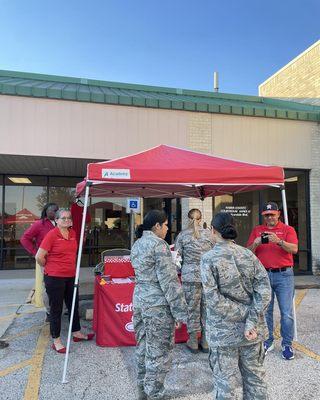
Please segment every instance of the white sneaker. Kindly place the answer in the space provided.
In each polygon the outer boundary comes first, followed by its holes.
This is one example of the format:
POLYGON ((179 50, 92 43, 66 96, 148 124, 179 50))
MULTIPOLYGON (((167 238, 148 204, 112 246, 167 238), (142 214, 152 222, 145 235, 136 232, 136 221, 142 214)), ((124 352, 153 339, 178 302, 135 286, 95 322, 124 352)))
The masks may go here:
POLYGON ((274 343, 271 343, 269 346, 265 341, 264 345, 265 355, 266 355, 273 350, 274 350, 274 343))

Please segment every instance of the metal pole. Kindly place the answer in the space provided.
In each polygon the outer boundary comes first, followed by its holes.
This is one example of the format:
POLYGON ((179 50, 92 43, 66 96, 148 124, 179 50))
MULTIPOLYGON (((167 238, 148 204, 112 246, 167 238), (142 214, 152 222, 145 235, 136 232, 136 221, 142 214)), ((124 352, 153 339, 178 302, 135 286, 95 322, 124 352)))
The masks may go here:
POLYGON ((283 186, 281 188, 282 202, 283 208, 284 221, 288 226, 288 216, 287 205, 286 198, 285 187, 283 186))
POLYGON ((295 294, 293 297, 293 311, 294 327, 294 335, 293 339, 296 341, 298 341, 297 326, 296 312, 295 303, 295 294))
POLYGON ((218 72, 214 72, 214 92, 218 92, 219 90, 218 76, 218 72))
POLYGON ((68 337, 67 342, 65 359, 63 372, 62 383, 67 383, 66 376, 68 363, 68 359, 72 332, 72 324, 76 299, 77 289, 78 291, 78 285, 80 270, 80 266, 82 253, 85 225, 87 211, 89 191, 89 186, 87 182, 85 194, 84 208, 82 218, 81 231, 77 259, 76 274, 75 278, 72 305, 70 319, 69 324, 68 337))
POLYGON ((134 213, 131 209, 130 211, 130 249, 131 249, 134 243, 134 232, 135 218, 134 213))
MULTIPOLYGON (((288 226, 288 215, 286 198, 285 187, 283 186, 281 188, 282 202, 283 208, 284 221, 288 226)), ((296 341, 298 340, 297 329, 296 308, 295 310, 295 294, 293 297, 293 306, 292 304, 293 310, 294 328, 294 340, 296 341)))

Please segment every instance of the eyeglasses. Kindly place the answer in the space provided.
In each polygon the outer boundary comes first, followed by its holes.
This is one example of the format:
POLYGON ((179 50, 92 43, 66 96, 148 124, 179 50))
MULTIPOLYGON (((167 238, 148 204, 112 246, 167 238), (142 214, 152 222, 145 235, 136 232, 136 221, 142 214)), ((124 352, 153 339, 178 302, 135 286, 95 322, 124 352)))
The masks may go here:
POLYGON ((265 218, 273 217, 277 217, 277 214, 265 214, 264 217, 265 218))
POLYGON ((59 219, 63 220, 64 221, 68 220, 72 220, 72 217, 60 217, 59 219))

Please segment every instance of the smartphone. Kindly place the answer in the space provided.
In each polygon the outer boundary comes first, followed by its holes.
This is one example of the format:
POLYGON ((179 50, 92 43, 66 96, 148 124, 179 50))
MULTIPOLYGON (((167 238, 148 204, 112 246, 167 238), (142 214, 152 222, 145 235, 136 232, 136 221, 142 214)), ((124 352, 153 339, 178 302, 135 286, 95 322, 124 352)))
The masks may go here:
POLYGON ((262 234, 261 232, 261 244, 268 244, 269 242, 269 238, 268 233, 263 232, 262 234))

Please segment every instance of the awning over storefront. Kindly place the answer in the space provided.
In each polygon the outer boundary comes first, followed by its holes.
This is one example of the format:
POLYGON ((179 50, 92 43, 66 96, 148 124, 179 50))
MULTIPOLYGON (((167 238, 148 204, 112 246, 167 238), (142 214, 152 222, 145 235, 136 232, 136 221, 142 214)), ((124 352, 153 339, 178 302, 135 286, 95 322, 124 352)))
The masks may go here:
POLYGON ((77 194, 82 196, 87 183, 91 185, 90 194, 94 196, 113 197, 124 197, 135 196, 147 198, 154 197, 162 198, 169 197, 191 197, 202 198, 224 194, 230 194, 259 189, 270 186, 278 187, 284 185, 284 173, 283 168, 275 166, 269 166, 242 162, 213 156, 165 145, 161 145, 154 148, 129 156, 109 161, 88 164, 86 177, 84 181, 77 185, 77 194))

